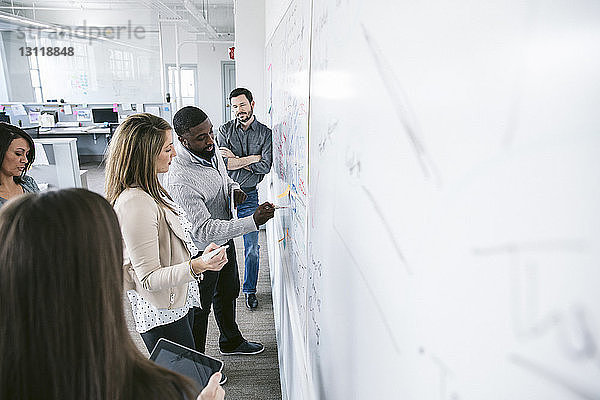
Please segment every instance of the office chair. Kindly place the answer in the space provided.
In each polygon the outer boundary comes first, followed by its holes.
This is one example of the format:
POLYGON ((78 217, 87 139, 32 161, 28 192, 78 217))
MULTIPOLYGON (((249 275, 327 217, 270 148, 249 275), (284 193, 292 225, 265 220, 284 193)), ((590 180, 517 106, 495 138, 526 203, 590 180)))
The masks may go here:
POLYGON ((39 138, 39 131, 40 127, 38 126, 34 126, 36 127, 20 128, 28 134, 33 138, 39 138))

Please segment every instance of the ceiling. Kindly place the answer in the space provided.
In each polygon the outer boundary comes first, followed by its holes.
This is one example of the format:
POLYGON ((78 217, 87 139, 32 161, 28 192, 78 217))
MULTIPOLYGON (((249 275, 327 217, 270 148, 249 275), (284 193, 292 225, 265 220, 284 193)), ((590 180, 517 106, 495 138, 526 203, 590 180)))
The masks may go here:
POLYGON ((15 15, 39 22, 48 22, 36 17, 36 13, 41 14, 50 11, 95 11, 127 13, 134 15, 136 11, 145 9, 156 13, 155 25, 158 29, 158 22, 176 24, 186 31, 196 34, 199 40, 222 41, 234 41, 234 0, 107 0, 103 1, 89 0, 0 0, 0 30, 20 25, 18 22, 14 22, 3 19, 2 15, 10 14, 15 15))

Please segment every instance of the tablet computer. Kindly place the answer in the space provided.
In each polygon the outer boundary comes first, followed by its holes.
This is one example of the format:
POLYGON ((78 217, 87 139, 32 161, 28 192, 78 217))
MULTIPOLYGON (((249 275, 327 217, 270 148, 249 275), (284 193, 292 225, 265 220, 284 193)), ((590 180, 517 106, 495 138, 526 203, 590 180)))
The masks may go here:
POLYGON ((186 347, 163 338, 160 338, 150 356, 150 360, 168 369, 181 374, 190 378, 196 383, 199 392, 207 385, 210 378, 213 374, 222 370, 223 362, 214 358, 205 355, 195 350, 186 347))

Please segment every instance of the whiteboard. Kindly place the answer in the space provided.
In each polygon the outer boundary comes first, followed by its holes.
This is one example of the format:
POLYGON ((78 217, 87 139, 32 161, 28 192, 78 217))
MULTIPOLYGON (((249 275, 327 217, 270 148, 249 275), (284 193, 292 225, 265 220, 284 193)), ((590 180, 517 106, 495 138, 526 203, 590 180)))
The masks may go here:
POLYGON ((71 103, 105 102, 110 103, 133 103, 140 100, 153 101, 161 101, 160 74, 160 69, 159 44, 156 34, 146 31, 143 38, 132 39, 129 44, 125 41, 98 40, 94 41, 87 39, 66 36, 62 37, 54 32, 44 33, 39 39, 38 46, 73 48, 73 56, 53 56, 39 57, 41 83, 45 99, 63 99, 71 103))
POLYGON ((281 318, 276 325, 280 358, 279 363, 282 382, 287 382, 286 388, 294 398, 310 398, 308 390, 307 325, 308 262, 307 253, 308 227, 308 131, 310 24, 310 2, 291 4, 266 48, 267 113, 272 130, 273 142, 273 166, 269 196, 278 205, 284 207, 278 210, 268 232, 271 269, 279 271, 272 274, 272 289, 275 313, 281 318))
MULTIPOLYGON (((600 171, 597 159, 600 152, 600 3, 594 1, 408 2, 341 0, 294 0, 267 44, 266 68, 271 67, 272 123, 290 121, 302 114, 302 109, 289 110, 276 94, 291 92, 290 78, 308 91, 308 118, 299 130, 307 136, 307 182, 306 233, 293 236, 299 248, 304 236, 306 254, 287 252, 280 243, 271 244, 275 309, 284 396, 290 399, 600 399, 600 310, 598 292, 600 281, 600 171), (292 53, 309 59, 307 69, 276 69, 292 53), (300 23, 309 31, 308 44, 290 41, 289 28, 300 23), (297 11, 311 7, 308 19, 297 11)), ((270 225, 269 241, 276 241, 282 227, 299 216, 292 214, 270 225)), ((274 151, 274 164, 302 163, 302 156, 291 159, 274 151)), ((273 196, 286 185, 275 178, 273 196)))

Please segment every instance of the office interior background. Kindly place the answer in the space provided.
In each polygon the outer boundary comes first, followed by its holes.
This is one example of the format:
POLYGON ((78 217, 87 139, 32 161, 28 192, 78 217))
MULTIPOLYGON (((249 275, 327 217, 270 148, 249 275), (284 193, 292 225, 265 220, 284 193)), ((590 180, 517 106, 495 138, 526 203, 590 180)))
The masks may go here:
MULTIPOLYGON (((238 85, 254 93, 256 117, 273 129, 273 169, 261 188, 261 197, 287 207, 269 223, 263 236, 267 274, 262 277, 272 302, 272 311, 260 325, 277 339, 269 367, 276 372, 264 379, 253 379, 253 371, 241 361, 236 379, 250 381, 248 391, 230 391, 246 398, 323 399, 600 399, 600 312, 597 289, 600 279, 600 174, 597 161, 600 150, 600 3, 590 0, 541 2, 533 0, 431 2, 335 0, 232 0, 10 1, 0 1, 0 118, 29 131, 46 153, 30 171, 48 189, 87 185, 96 178, 106 146, 118 123, 132 113, 149 112, 170 120, 182 106, 195 105, 207 112, 215 128, 232 118, 227 96, 238 85)), ((248 314, 248 330, 260 322, 248 314)))

